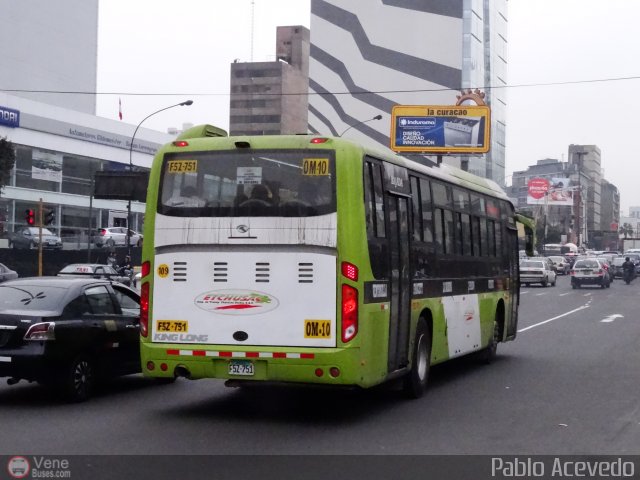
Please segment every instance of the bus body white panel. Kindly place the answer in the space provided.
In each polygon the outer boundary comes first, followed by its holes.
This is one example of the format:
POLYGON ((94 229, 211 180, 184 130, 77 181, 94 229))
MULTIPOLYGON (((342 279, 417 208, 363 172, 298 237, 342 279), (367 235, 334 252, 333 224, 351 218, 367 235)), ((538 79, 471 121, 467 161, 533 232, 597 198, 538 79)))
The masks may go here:
POLYGON ((191 218, 156 215, 155 262, 153 299, 153 312, 162 312, 162 319, 154 314, 151 329, 153 342, 216 344, 227 345, 336 347, 336 273, 337 216, 333 214, 306 218, 258 217, 191 218), (187 332, 158 332, 158 322, 186 320, 187 332))
POLYGON ((479 300, 477 294, 470 294, 454 296, 443 297, 442 300, 447 327, 447 332, 449 355, 452 358, 463 355, 472 351, 478 350, 481 344, 481 333, 479 300))
POLYGON ((252 245, 264 244, 273 245, 313 245, 333 248, 337 247, 337 217, 336 213, 326 215, 307 217, 174 217, 157 214, 155 221, 155 246, 160 247, 174 245, 184 246, 189 245, 208 244, 235 245, 243 244, 252 245))

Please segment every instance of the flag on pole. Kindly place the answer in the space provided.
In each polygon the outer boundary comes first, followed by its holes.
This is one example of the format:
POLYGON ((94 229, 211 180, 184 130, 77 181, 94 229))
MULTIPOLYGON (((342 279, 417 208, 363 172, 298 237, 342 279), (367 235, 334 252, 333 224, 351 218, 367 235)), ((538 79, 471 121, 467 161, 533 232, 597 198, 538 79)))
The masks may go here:
POLYGON ((121 102, 121 98, 119 98, 119 119, 121 120, 123 119, 122 110, 121 102))

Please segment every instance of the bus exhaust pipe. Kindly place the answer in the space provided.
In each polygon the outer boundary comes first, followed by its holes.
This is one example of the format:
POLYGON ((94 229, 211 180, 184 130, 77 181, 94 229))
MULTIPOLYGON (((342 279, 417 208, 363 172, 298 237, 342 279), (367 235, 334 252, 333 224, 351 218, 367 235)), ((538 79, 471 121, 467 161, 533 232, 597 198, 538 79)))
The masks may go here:
POLYGON ((174 372, 174 376, 176 377, 180 377, 185 378, 191 380, 191 374, 189 370, 184 366, 180 365, 175 368, 174 372))

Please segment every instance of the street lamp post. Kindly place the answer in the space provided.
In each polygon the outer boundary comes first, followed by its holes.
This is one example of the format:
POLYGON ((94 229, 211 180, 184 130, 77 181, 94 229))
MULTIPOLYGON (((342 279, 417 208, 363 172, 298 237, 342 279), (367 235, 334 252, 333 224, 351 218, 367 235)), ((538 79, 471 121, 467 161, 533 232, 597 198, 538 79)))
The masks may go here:
POLYGON ((373 117, 373 118, 357 122, 352 125, 351 125, 338 136, 342 137, 347 131, 356 126, 362 124, 375 120, 381 120, 383 115, 379 114, 373 117))
MULTIPOLYGON (((129 171, 133 170, 132 158, 132 154, 135 137, 139 128, 148 118, 161 112, 178 106, 189 106, 193 104, 193 100, 188 100, 183 102, 166 107, 156 111, 150 114, 141 120, 136 127, 132 136, 130 145, 129 158, 129 171)), ((131 239, 131 198, 128 202, 127 213, 127 232, 126 241, 127 251, 128 255, 131 255, 130 241, 131 239)))

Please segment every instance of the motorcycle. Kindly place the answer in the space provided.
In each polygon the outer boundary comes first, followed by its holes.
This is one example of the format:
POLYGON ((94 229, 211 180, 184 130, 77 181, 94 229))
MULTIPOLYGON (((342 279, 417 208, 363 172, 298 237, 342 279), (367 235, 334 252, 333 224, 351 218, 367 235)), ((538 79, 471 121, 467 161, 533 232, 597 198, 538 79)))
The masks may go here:
POLYGON ((632 269, 628 268, 624 270, 623 277, 624 282, 628 285, 635 279, 636 275, 636 273, 635 268, 632 269))

